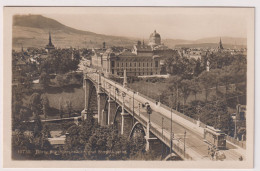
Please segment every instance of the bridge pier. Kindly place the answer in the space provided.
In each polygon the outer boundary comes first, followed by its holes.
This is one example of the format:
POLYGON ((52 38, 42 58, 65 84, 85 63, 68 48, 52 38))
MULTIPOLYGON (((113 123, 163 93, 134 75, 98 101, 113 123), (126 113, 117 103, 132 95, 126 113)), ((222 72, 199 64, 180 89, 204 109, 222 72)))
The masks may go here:
POLYGON ((106 100, 106 94, 101 92, 99 92, 97 96, 97 100, 98 112, 98 123, 103 126, 106 125, 107 121, 107 111, 105 110, 106 100))
POLYGON ((108 119, 108 125, 114 124, 113 123, 113 119, 115 116, 117 108, 116 102, 110 99, 108 101, 108 117, 107 115, 108 119))
POLYGON ((148 151, 151 149, 155 149, 150 145, 154 145, 153 146, 157 143, 154 142, 159 142, 160 145, 160 141, 155 136, 151 136, 150 128, 151 124, 150 122, 147 123, 146 132, 146 137, 145 135, 146 142, 146 146, 145 150, 148 151))
POLYGON ((85 79, 87 78, 84 78, 83 81, 83 86, 85 94, 85 102, 83 111, 81 113, 82 120, 88 119, 87 118, 88 110, 91 91, 91 86, 92 86, 90 82, 85 79))
POLYGON ((121 135, 126 136, 124 137, 128 137, 130 133, 132 126, 132 117, 131 115, 127 113, 123 110, 121 114, 122 119, 121 130, 121 135))

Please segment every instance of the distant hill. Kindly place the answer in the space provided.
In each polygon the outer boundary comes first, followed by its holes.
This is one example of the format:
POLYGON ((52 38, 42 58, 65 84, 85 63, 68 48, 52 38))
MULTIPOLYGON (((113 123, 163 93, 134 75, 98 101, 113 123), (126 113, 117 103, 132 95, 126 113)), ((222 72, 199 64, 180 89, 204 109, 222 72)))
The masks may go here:
MULTIPOLYGON (((218 47, 218 44, 220 40, 220 37, 210 37, 212 38, 207 38, 195 40, 187 40, 175 39, 177 40, 171 39, 167 39, 163 40, 164 44, 171 48, 178 47, 182 47, 201 48, 213 48, 218 47)), ((247 45, 247 39, 245 38, 241 38, 225 37, 221 37, 221 38, 224 48, 232 48, 236 47, 239 48, 246 47, 247 45)))
MULTIPOLYGON (((175 46, 175 48, 179 48, 183 47, 190 48, 217 48, 219 44, 217 43, 200 43, 196 44, 179 44, 175 46)), ((236 48, 241 49, 239 48, 244 48, 247 46, 245 45, 239 45, 227 44, 223 44, 223 47, 227 49, 228 48, 236 48)))
MULTIPOLYGON (((107 46, 122 46, 130 48, 137 42, 137 38, 130 38, 126 37, 114 36, 99 34, 94 33, 94 32, 78 30, 64 25, 57 21, 53 19, 48 18, 41 15, 15 15, 13 18, 13 49, 20 49, 22 43, 24 47, 33 47, 44 48, 48 41, 48 34, 50 30, 52 37, 52 41, 55 46, 61 48, 68 47, 83 48, 102 47, 102 43, 105 42, 107 46)), ((172 39, 166 39, 162 40, 164 44, 170 48, 181 47, 216 47, 219 41, 219 37, 213 37, 211 38, 207 38, 191 41, 192 40, 172 39)), ((245 47, 246 45, 246 38, 221 37, 224 47, 232 47, 236 45, 238 47, 242 46, 245 47)), ((146 34, 149 35, 149 33, 146 34)))
POLYGON ((48 37, 49 39, 48 32, 50 31, 52 35, 52 39, 53 43, 56 47, 79 47, 81 48, 86 47, 90 48, 95 47, 101 47, 104 40, 108 46, 122 46, 122 45, 131 47, 137 40, 130 38, 116 36, 112 36, 93 33, 94 32, 84 31, 78 30, 64 25, 60 23, 55 20, 39 15, 15 15, 13 18, 13 49, 20 49, 22 43, 24 47, 34 47, 43 48, 48 42, 48 37))

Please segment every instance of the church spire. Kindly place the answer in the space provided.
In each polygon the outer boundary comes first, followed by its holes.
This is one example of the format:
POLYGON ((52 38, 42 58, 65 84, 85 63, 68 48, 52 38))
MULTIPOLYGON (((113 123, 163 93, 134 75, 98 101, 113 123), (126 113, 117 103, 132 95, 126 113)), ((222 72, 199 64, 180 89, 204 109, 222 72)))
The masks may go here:
POLYGON ((222 43, 221 36, 220 38, 219 45, 218 49, 221 50, 223 50, 224 49, 222 43))
POLYGON ((49 53, 50 51, 55 49, 54 45, 52 44, 51 37, 51 33, 49 30, 49 42, 45 47, 45 48, 49 53))
POLYGON ((51 38, 51 34, 49 30, 49 45, 52 45, 51 38))

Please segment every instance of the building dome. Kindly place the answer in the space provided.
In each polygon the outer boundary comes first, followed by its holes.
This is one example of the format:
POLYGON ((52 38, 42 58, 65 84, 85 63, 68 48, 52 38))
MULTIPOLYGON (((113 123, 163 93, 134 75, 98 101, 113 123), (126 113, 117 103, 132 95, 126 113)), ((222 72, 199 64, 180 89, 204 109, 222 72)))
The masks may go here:
POLYGON ((160 45, 161 43, 161 38, 160 34, 156 32, 156 29, 154 32, 150 34, 149 43, 149 45, 156 46, 156 45, 160 45))
POLYGON ((156 32, 156 29, 154 32, 150 34, 150 39, 152 37, 156 37, 160 38, 160 34, 156 32))

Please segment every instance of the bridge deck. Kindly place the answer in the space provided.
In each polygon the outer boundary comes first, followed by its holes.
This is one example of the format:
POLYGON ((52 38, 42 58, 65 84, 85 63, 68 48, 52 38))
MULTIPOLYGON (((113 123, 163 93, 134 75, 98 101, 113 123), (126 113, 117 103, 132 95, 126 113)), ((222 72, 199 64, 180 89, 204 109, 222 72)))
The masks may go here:
MULTIPOLYGON (((87 77, 95 83, 100 82, 101 86, 103 92, 110 94, 111 98, 121 105, 124 103, 125 109, 132 115, 142 124, 146 126, 149 117, 144 107, 142 107, 145 103, 149 103, 152 109, 151 120, 151 127, 150 131, 158 138, 163 142, 170 148, 170 140, 171 112, 166 108, 161 106, 150 100, 144 96, 134 92, 132 89, 125 88, 121 85, 114 82, 102 76, 99 79, 99 74, 91 72, 87 72, 87 77), (123 91, 125 93, 125 97, 122 96, 123 91), (162 118, 164 118, 163 121, 163 126, 162 123, 162 118)), ((188 120, 182 117, 178 114, 173 111, 172 116, 173 120, 172 123, 174 135, 173 144, 173 150, 181 157, 185 159, 200 160, 209 160, 208 149, 208 145, 203 140, 203 128, 199 127, 193 120, 188 120), (185 145, 184 144, 184 133, 186 130, 185 145), (185 149, 185 156, 184 153, 184 147, 185 149)), ((228 158, 233 159, 237 159, 241 154, 227 152, 228 158)))

